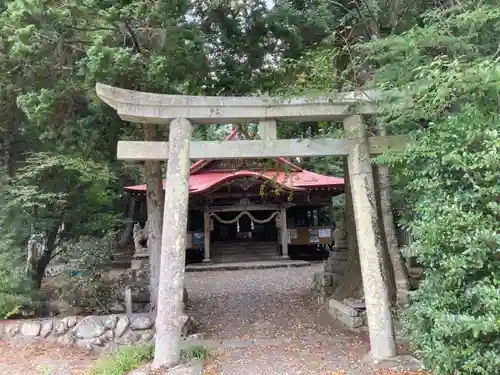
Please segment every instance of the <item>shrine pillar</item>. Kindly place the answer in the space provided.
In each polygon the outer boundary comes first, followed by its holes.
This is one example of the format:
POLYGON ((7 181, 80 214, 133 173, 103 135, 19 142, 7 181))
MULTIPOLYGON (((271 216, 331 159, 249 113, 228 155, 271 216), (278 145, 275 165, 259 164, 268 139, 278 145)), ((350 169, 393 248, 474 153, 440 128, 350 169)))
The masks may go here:
POLYGON ((207 263, 211 262, 210 255, 210 224, 210 214, 207 210, 204 213, 204 257, 203 262, 207 263))
POLYGON ((180 321, 183 311, 183 298, 185 265, 188 207, 189 202, 190 150, 190 144, 192 132, 192 125, 190 121, 184 118, 178 118, 171 121, 169 131, 169 140, 170 144, 168 158, 166 177, 167 182, 165 190, 164 213, 162 235, 162 249, 160 265, 160 281, 158 291, 158 299, 156 319, 156 348, 163 348, 155 351, 154 365, 171 367, 179 363, 180 359, 181 329, 182 325, 180 321))
POLYGON ((372 357, 378 360, 396 356, 396 350, 390 300, 385 281, 386 274, 384 267, 384 250, 380 232, 374 185, 367 132, 362 116, 358 115, 352 115, 345 118, 343 122, 346 135, 350 138, 356 137, 362 141, 355 145, 347 158, 350 185, 359 253, 370 340, 371 352, 372 357))
POLYGON ((280 238, 282 250, 282 258, 285 259, 289 259, 288 250, 288 238, 287 217, 287 212, 286 207, 285 205, 281 205, 280 210, 280 238))

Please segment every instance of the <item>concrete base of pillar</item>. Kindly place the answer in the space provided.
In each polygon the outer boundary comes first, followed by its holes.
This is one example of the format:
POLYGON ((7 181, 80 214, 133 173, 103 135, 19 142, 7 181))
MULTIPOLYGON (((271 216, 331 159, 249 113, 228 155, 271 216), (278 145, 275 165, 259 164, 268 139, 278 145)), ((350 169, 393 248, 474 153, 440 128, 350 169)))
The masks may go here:
POLYGON ((203 261, 201 262, 206 263, 211 263, 212 262, 211 259, 203 259, 203 261))
POLYGON ((412 370, 417 371, 424 368, 423 367, 420 361, 414 357, 410 355, 399 355, 394 357, 388 358, 379 359, 372 357, 371 351, 366 354, 362 357, 362 362, 372 364, 378 369, 384 369, 407 370, 412 370))
POLYGON ((281 259, 288 260, 291 258, 287 255, 283 255, 282 254, 281 259))

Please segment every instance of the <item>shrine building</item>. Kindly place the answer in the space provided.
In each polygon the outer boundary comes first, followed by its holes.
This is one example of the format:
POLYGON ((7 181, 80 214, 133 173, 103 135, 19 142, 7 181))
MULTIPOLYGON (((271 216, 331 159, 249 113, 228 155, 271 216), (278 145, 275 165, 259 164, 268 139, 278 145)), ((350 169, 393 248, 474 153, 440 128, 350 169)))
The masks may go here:
MULTIPOLYGON (((262 261, 282 259, 289 259, 290 255, 327 249, 333 247, 333 234, 334 230, 332 200, 334 196, 344 193, 344 178, 326 176, 304 170, 281 157, 269 160, 255 159, 199 160, 190 167, 189 194, 189 208, 187 242, 187 251, 198 251, 202 256, 203 262, 218 262, 262 261)), ((133 220, 144 226, 147 217, 146 200, 146 185, 126 186, 125 191, 129 193, 135 201, 135 210, 133 220)), ((226 141, 237 140, 240 136, 234 127, 226 141)))

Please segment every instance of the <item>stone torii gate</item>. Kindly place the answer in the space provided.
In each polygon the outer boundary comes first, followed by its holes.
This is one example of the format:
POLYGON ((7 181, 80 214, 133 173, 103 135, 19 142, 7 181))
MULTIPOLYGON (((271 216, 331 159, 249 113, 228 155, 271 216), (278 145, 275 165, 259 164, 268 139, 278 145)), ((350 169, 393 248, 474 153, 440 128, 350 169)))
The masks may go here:
MULTIPOLYGON (((168 282, 159 285, 157 320, 157 346, 164 345, 171 348, 180 341, 180 327, 168 320, 178 316, 181 312, 189 187, 188 189, 190 159, 215 159, 336 156, 347 156, 348 166, 361 267, 372 357, 378 360, 397 356, 396 350, 390 303, 383 270, 383 248, 378 220, 370 155, 383 152, 389 148, 403 149, 406 141, 402 136, 369 137, 362 115, 375 115, 376 106, 367 93, 355 92, 303 99, 289 99, 258 97, 206 97, 154 94, 121 89, 97 83, 96 88, 98 96, 117 111, 118 115, 124 120, 137 123, 170 125, 169 142, 119 141, 117 154, 118 159, 139 161, 152 160, 168 160, 164 212, 160 277, 168 282), (292 139, 282 140, 276 138, 276 125, 278 120, 303 122, 343 120, 346 139, 320 139, 314 140, 292 139), (243 140, 228 142, 191 142, 192 124, 240 124, 258 121, 260 140, 243 140)), ((168 366, 178 361, 174 354, 165 354, 159 361, 168 366)))

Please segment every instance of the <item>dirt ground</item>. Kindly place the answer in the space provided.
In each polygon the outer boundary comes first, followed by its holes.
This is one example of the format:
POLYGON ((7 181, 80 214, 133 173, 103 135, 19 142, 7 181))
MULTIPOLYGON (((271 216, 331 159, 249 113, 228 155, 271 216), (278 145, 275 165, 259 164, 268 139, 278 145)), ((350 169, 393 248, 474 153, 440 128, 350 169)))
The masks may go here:
POLYGON ((84 353, 74 348, 66 348, 46 343, 7 343, 0 340, 0 375, 87 375, 93 360, 84 353))
MULTIPOLYGON (((206 339, 223 340, 237 344, 223 346, 206 365, 205 375, 414 375, 422 372, 399 370, 379 370, 362 362, 362 357, 370 350, 366 334, 354 334, 347 331, 333 321, 324 306, 319 306, 310 296, 310 287, 313 274, 321 265, 301 268, 204 272, 187 273, 186 284, 189 294, 189 311, 200 323, 206 339), (238 346, 237 342, 248 342, 255 339, 257 344, 238 346)), ((93 360, 76 349, 63 348, 47 344, 9 344, 0 341, 0 375, 88 375, 93 360)))

